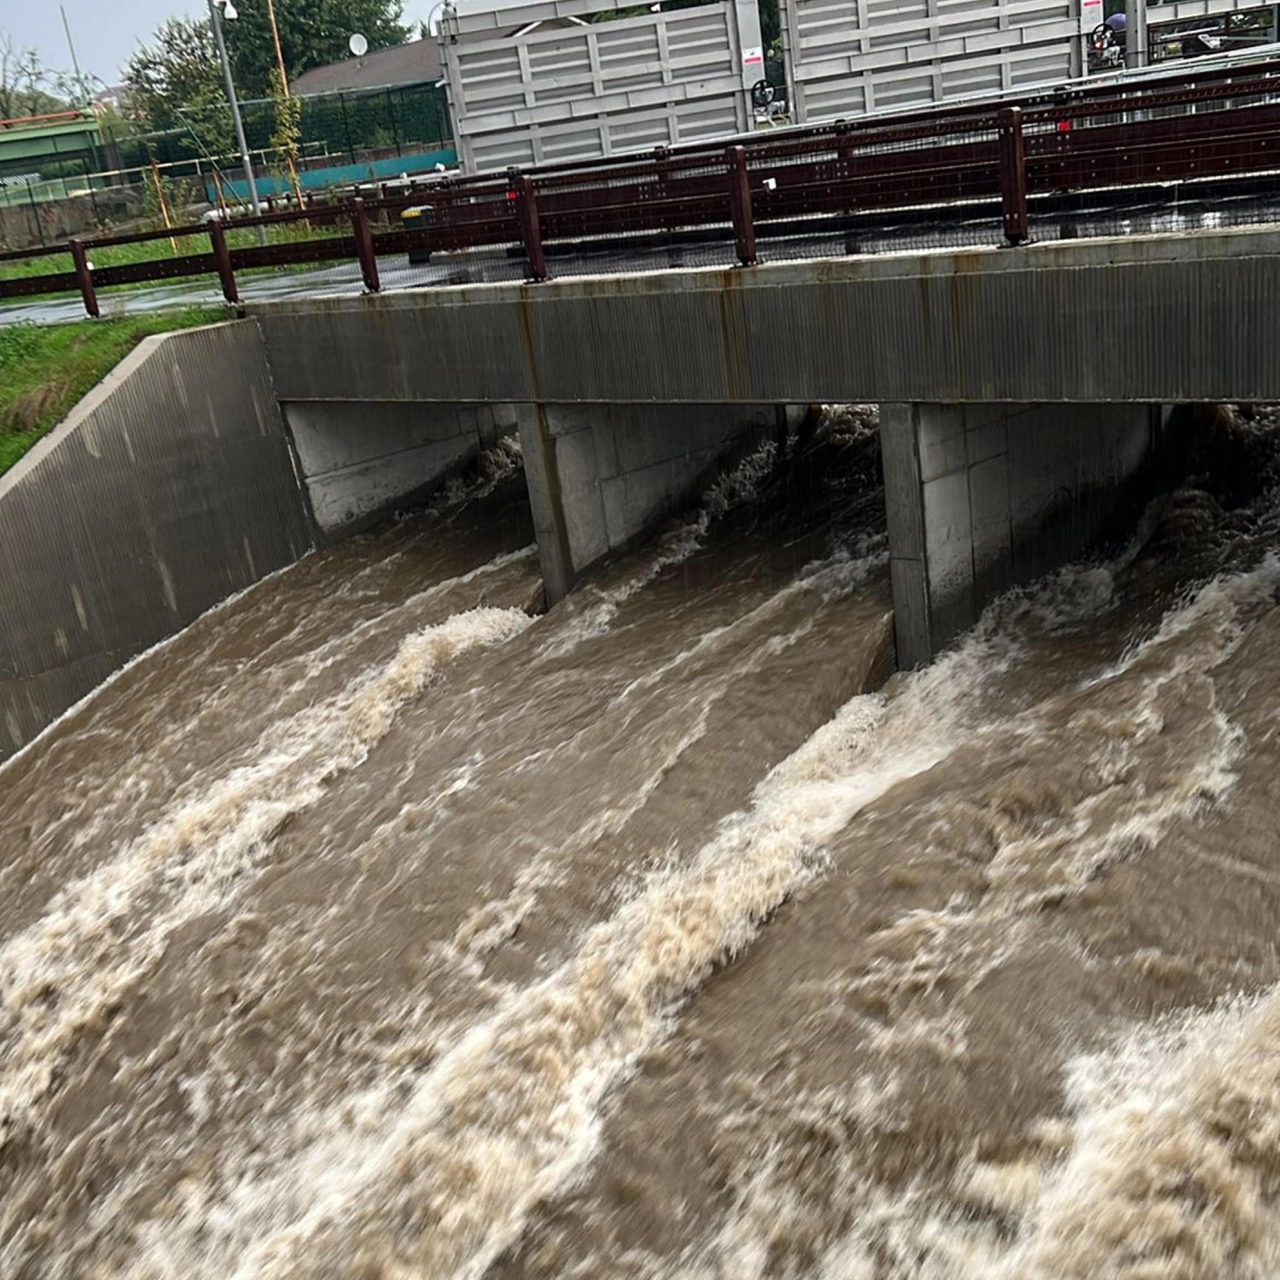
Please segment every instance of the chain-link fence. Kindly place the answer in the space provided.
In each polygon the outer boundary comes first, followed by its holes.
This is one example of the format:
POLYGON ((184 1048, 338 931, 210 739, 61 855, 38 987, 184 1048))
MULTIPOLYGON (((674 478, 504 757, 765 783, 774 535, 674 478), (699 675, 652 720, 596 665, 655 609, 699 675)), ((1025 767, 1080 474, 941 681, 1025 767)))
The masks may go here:
MULTIPOLYGON (((49 138, 43 156, 0 162, 0 249, 49 244, 142 219, 154 219, 158 226, 169 213, 179 222, 199 204, 244 203, 248 194, 235 144, 229 108, 224 105, 201 113, 184 113, 182 127, 160 133, 138 135, 106 124, 70 139, 49 138)), ((297 98, 298 128, 294 169, 304 193, 392 178, 453 163, 452 134, 444 91, 430 82, 371 90, 342 92, 297 98)), ((281 132, 280 103, 267 100, 242 103, 246 133, 262 197, 287 197, 295 185, 287 154, 277 145, 281 132)))

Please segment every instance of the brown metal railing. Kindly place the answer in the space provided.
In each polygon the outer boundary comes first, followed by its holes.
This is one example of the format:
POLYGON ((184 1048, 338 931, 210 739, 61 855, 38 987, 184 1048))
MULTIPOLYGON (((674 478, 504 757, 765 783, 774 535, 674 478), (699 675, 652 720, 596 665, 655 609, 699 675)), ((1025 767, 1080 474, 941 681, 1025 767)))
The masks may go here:
POLYGON ((215 274, 229 303, 239 301, 237 273, 252 269, 358 260, 366 290, 380 289, 379 256, 504 248, 523 259, 527 279, 547 279, 547 247, 610 242, 624 247, 644 237, 713 235, 731 242, 742 266, 757 261, 758 237, 863 214, 959 208, 991 219, 992 237, 1014 246, 1028 241, 1035 202, 1078 192, 1102 193, 1214 179, 1275 178, 1280 174, 1280 61, 1106 86, 1083 85, 1028 97, 854 120, 588 162, 566 162, 533 170, 429 181, 406 192, 242 219, 71 242, 66 245, 0 254, 0 265, 69 252, 75 269, 0 280, 0 300, 79 290, 89 315, 98 315, 98 288, 215 274), (95 268, 92 255, 105 246, 172 240, 173 257, 95 268), (305 225, 307 236, 281 244, 232 248, 227 243, 227 226, 305 225), (411 204, 422 209, 418 227, 400 227, 398 214, 411 204), (207 242, 207 251, 177 252, 178 238, 207 242))

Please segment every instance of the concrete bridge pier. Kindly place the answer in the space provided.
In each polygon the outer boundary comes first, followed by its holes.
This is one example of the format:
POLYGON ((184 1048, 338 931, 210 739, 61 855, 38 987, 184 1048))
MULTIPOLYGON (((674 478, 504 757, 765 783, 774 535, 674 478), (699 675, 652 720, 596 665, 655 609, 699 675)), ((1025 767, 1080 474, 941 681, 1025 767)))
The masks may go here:
POLYGON ((923 664, 976 621, 985 605, 1001 592, 1070 561, 1120 530, 1119 524, 1155 492, 1175 444, 1163 406, 1131 403, 997 404, 882 404, 881 431, 899 665, 905 669, 923 664))
POLYGON ((785 423, 786 411, 774 405, 670 404, 562 404, 524 403, 515 408, 548 606, 567 596, 579 574, 609 554, 619 552, 652 530, 653 523, 696 497, 718 469, 785 423))

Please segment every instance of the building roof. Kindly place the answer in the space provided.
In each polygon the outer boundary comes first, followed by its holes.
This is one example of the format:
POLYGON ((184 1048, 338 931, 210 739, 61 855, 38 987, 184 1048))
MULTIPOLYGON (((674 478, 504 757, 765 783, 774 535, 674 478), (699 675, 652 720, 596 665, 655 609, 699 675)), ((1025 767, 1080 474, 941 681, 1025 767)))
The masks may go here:
POLYGON ((322 94, 438 81, 442 74, 437 43, 433 37, 367 54, 360 58, 352 57, 307 71, 293 81, 292 92, 297 95, 322 94))

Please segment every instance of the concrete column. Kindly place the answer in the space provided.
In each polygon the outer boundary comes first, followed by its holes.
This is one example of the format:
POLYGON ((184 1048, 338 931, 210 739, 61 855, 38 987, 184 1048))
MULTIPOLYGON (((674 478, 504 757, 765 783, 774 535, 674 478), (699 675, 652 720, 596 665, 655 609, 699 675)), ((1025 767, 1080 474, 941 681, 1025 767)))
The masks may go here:
POLYGON ((567 405, 523 404, 516 411, 548 605, 564 598, 580 573, 609 554, 619 552, 648 533, 657 522, 696 496, 723 462, 777 428, 777 406, 679 405, 567 405))
POLYGON ((516 431, 514 408, 500 404, 460 405, 403 401, 316 400, 287 402, 281 405, 292 437, 318 531, 327 541, 351 532, 437 486, 471 462, 481 450, 492 447, 499 437, 516 431))
POLYGON ((922 664, 976 621, 985 605, 998 594, 1076 558, 1138 514, 1154 488, 1164 435, 1160 407, 1129 404, 1053 405, 971 405, 895 404, 881 406, 881 430, 899 666, 909 668, 922 664))

